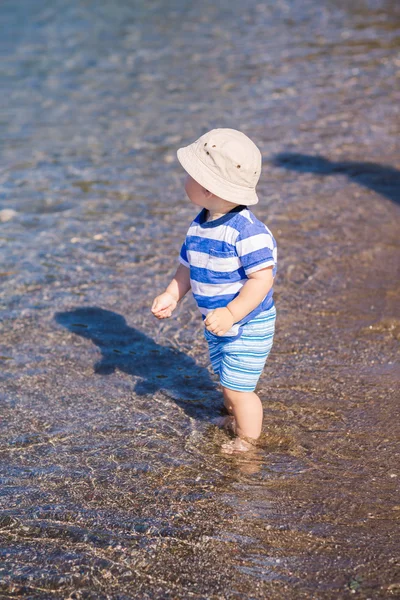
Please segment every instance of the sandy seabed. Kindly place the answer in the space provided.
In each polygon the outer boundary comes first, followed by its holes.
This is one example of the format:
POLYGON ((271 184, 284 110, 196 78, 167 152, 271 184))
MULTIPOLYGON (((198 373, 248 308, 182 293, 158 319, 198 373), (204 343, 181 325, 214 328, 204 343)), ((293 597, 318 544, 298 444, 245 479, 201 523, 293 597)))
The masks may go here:
POLYGON ((0 598, 59 599, 161 599, 336 600, 340 598, 387 599, 400 595, 399 548, 399 336, 399 173, 397 72, 399 39, 398 5, 394 2, 305 1, 194 3, 177 0, 170 2, 31 2, 5 0, 0 7, 1 40, 0 117, 6 132, 0 155, 0 191, 1 213, 0 482, 0 598), (184 299, 175 318, 161 324, 150 315, 151 301, 173 274, 181 242, 194 213, 184 197, 182 172, 175 158, 175 149, 215 126, 240 128, 258 143, 265 159, 256 215, 270 226, 279 245, 279 271, 276 283, 277 329, 275 343, 258 388, 265 408, 264 433, 256 450, 243 456, 224 457, 218 450, 227 437, 210 423, 220 413, 221 397, 208 361, 200 316, 191 298, 184 299))

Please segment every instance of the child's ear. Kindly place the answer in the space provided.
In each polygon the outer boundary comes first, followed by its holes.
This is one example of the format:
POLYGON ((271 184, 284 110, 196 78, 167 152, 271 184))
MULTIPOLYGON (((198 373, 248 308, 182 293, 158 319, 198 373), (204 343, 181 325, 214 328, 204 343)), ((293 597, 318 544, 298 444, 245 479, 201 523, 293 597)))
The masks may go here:
POLYGON ((212 197, 213 195, 210 191, 205 188, 203 188, 204 196, 208 199, 212 197))

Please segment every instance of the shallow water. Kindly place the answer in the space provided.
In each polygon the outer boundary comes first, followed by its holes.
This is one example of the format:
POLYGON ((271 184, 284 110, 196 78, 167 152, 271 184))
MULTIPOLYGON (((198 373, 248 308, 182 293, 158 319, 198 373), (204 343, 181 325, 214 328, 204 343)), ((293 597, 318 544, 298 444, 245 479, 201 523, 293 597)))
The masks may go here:
POLYGON ((400 596, 398 516, 399 441, 399 168, 398 126, 399 6, 395 1, 281 0, 274 2, 169 2, 4 0, 0 8, 0 119, 4 142, 0 151, 0 209, 14 209, 12 218, 0 223, 1 398, 0 598, 210 598, 287 599, 388 598, 400 596), (149 313, 151 301, 173 273, 180 244, 194 212, 185 199, 175 150, 215 125, 243 129, 261 146, 265 164, 259 189, 262 200, 254 212, 271 226, 279 245, 279 274, 276 287, 278 326, 275 344, 259 386, 265 409, 264 436, 252 455, 226 458, 218 450, 227 437, 209 423, 219 413, 221 399, 207 359, 200 318, 190 297, 184 300, 175 318, 159 324, 149 313))

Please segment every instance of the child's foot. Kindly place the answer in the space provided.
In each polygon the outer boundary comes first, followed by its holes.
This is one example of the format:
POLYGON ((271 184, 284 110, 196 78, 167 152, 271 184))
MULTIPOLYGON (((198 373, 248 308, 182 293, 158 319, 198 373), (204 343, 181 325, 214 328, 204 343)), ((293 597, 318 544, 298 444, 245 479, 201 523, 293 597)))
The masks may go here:
POLYGON ((232 432, 235 433, 236 425, 235 418, 232 416, 224 416, 222 417, 217 417, 213 419, 212 418, 212 423, 218 427, 232 432))
POLYGON ((238 437, 235 438, 235 439, 229 442, 225 443, 221 446, 221 451, 226 454, 234 454, 248 451, 252 449, 253 445, 238 437))

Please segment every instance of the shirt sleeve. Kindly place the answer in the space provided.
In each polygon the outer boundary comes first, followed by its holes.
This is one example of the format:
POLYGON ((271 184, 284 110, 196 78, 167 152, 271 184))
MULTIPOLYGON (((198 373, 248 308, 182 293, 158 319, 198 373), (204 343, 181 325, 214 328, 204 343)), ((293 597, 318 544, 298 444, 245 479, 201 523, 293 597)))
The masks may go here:
POLYGON ((188 260, 186 249, 186 245, 185 241, 182 245, 180 252, 179 258, 179 262, 188 268, 190 267, 188 260))
POLYGON ((236 241, 236 250, 242 264, 243 269, 247 275, 268 267, 273 267, 275 273, 277 261, 277 254, 276 243, 271 233, 262 224, 255 226, 250 226, 240 233, 236 241))

